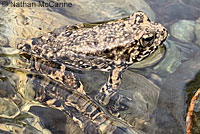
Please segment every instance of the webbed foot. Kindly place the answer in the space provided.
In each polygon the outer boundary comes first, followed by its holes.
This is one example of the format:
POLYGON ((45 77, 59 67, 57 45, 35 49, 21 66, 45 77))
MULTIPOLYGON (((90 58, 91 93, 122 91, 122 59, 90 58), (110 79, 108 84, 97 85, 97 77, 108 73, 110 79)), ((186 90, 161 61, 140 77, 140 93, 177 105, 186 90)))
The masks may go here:
POLYGON ((132 102, 132 99, 124 95, 119 93, 119 91, 113 91, 112 89, 112 91, 105 93, 107 92, 100 92, 95 96, 95 100, 105 107, 106 107, 106 108, 110 113, 111 114, 117 117, 120 117, 119 112, 128 110, 129 109, 132 102))

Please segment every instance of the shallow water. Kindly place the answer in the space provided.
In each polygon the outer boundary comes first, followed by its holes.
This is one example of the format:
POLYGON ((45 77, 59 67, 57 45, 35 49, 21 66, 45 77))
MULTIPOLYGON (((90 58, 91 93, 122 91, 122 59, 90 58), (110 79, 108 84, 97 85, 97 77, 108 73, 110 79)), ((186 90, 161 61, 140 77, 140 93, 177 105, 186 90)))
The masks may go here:
MULTIPOLYGON (((27 133, 31 131, 35 133, 82 133, 78 125, 74 123, 70 117, 57 110, 50 108, 36 102, 32 102, 34 94, 31 83, 26 83, 26 74, 25 65, 20 64, 23 59, 16 49, 4 48, 8 46, 15 48, 16 42, 21 39, 35 37, 51 31, 56 28, 66 24, 74 24, 84 22, 95 22, 106 21, 127 16, 136 11, 141 10, 147 13, 151 20, 158 22, 168 28, 169 36, 165 42, 166 50, 164 57, 160 56, 159 62, 151 63, 155 58, 149 59, 144 63, 130 67, 125 73, 123 77, 120 93, 132 98, 132 103, 129 104, 129 109, 120 113, 124 119, 125 119, 138 130, 148 134, 181 134, 185 133, 185 117, 187 112, 187 108, 191 98, 196 90, 200 87, 198 73, 200 69, 200 46, 200 21, 197 19, 200 18, 200 9, 198 0, 192 0, 189 2, 186 0, 155 0, 147 1, 113 0, 108 2, 104 0, 93 0, 89 1, 77 0, 76 2, 68 0, 68 7, 59 8, 57 7, 33 7, 29 10, 27 7, 17 8, 12 7, 8 8, 4 7, 0 7, 0 45, 2 46, 0 50, 0 95, 1 99, 0 122, 0 133, 11 133, 11 131, 17 132, 27 133), (196 76, 195 83, 191 84, 191 82, 196 76)), ((85 91, 89 96, 93 97, 98 89, 104 84, 109 74, 95 71, 79 71, 75 70, 76 75, 80 78, 84 86, 85 91)), ((199 126, 198 122, 199 116, 199 109, 197 105, 195 112, 193 134, 199 134, 199 126)), ((102 107, 103 110, 107 108, 102 107)))

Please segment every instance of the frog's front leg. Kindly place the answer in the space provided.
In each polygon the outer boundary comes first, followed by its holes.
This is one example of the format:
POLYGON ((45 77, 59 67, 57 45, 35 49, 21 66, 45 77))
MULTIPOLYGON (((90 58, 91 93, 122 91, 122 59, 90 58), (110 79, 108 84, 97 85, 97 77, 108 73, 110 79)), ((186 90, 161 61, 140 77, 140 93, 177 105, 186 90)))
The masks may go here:
POLYGON ((107 108, 111 113, 112 114, 116 116, 120 116, 119 115, 118 111, 122 111, 126 110, 128 106, 125 104, 128 103, 130 100, 131 102, 131 99, 127 97, 120 94, 119 93, 119 89, 121 82, 123 73, 126 68, 122 68, 114 67, 113 68, 110 72, 108 80, 101 88, 99 92, 95 97, 95 98, 99 103, 107 108), (127 103, 124 103, 125 102, 127 103))
POLYGON ((102 105, 106 105, 108 104, 111 97, 116 93, 118 89, 120 84, 121 84, 122 75, 123 71, 121 68, 115 68, 111 70, 109 76, 108 80, 101 88, 97 96, 96 97, 96 98, 100 104, 101 103, 102 105), (97 98, 98 96, 98 99, 97 98))

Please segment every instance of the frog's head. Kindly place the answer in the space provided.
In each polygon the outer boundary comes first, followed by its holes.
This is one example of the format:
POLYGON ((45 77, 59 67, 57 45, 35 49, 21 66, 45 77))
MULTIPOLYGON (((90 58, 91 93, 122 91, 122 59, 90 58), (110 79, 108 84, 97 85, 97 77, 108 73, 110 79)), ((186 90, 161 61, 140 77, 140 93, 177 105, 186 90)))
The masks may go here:
POLYGON ((136 30, 134 40, 134 42, 132 46, 133 48, 131 52, 128 54, 130 54, 129 61, 132 62, 136 62, 140 61, 144 59, 153 53, 163 43, 167 37, 167 29, 160 24, 159 23, 151 22, 145 13, 141 12, 136 12, 138 13, 134 13, 131 17, 130 15, 130 20, 132 20, 134 24, 133 30, 135 28, 136 30))
POLYGON ((126 18, 122 19, 121 23, 117 22, 116 25, 113 29, 117 29, 115 27, 119 27, 124 30, 114 30, 120 33, 116 34, 119 38, 116 37, 112 45, 106 45, 109 46, 102 54, 101 52, 101 56, 103 56, 107 59, 112 59, 110 60, 118 61, 114 64, 121 64, 121 63, 129 65, 135 62, 138 62, 144 59, 150 55, 157 50, 158 47, 161 46, 167 37, 167 29, 160 24, 159 23, 151 22, 145 13, 141 12, 137 12, 126 18))

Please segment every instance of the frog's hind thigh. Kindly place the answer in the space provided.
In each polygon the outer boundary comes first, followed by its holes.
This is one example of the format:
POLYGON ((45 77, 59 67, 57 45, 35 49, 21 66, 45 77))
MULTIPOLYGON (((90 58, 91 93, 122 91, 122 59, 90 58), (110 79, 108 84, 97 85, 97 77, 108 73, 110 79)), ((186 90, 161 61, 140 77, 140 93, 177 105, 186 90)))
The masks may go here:
POLYGON ((27 60, 28 66, 25 67, 26 70, 29 70, 33 72, 38 72, 49 77, 50 78, 60 83, 67 88, 71 88, 70 89, 78 92, 84 95, 86 94, 84 90, 83 91, 83 86, 81 82, 73 72, 71 72, 71 70, 64 65, 62 64, 51 62, 41 58, 32 56, 29 60, 29 57, 27 60))

